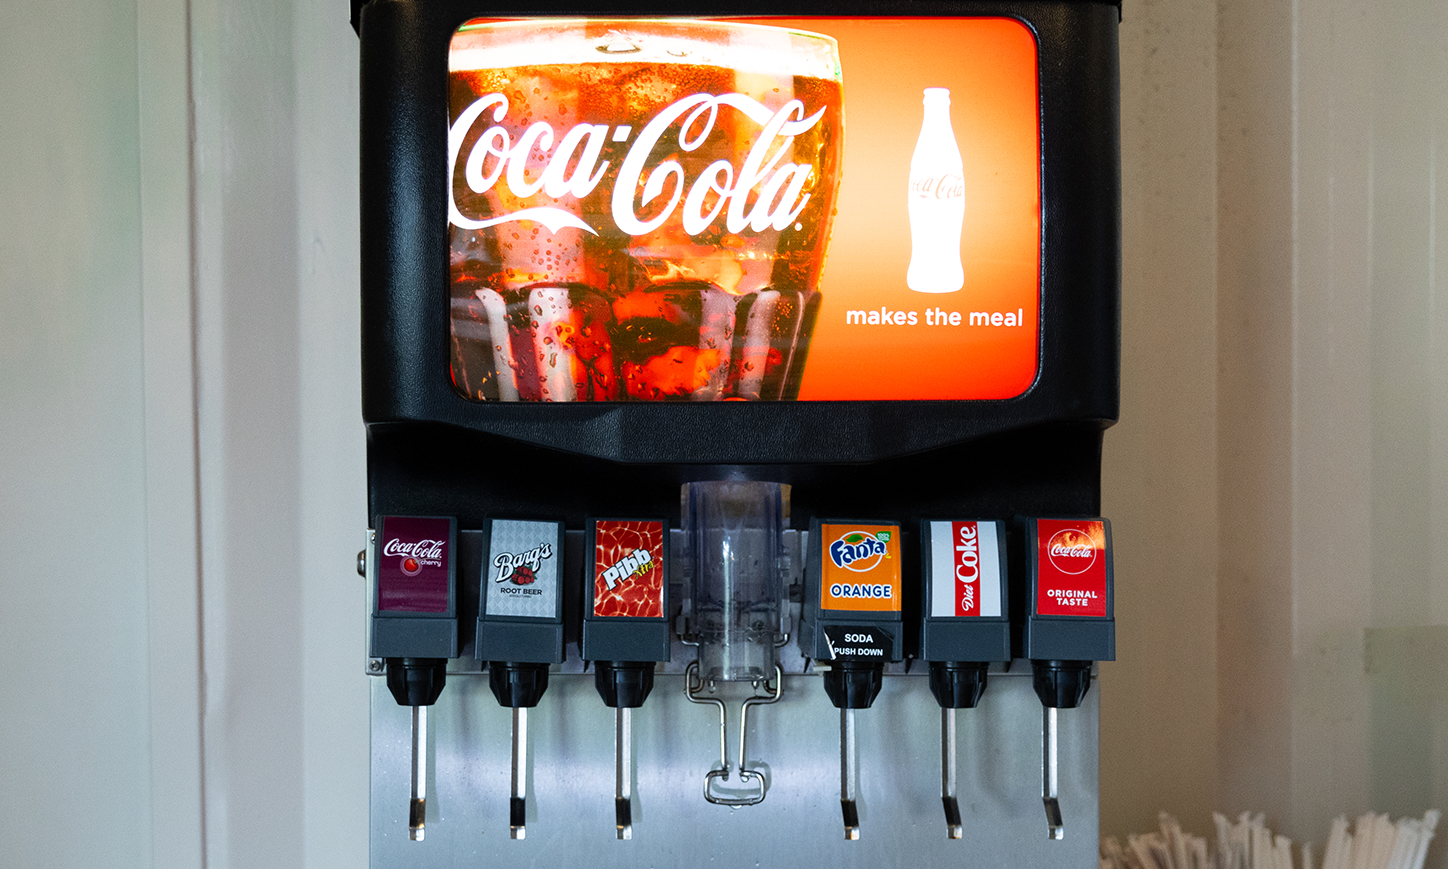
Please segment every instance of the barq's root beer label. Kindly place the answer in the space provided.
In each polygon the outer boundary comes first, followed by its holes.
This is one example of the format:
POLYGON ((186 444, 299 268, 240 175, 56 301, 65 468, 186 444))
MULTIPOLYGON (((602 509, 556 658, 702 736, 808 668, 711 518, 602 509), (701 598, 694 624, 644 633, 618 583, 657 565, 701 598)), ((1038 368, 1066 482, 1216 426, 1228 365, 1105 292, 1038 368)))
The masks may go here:
POLYGON ((1105 523, 1100 520, 1043 520, 1037 520, 1037 580, 1036 611, 1038 615, 1106 616, 1107 572, 1105 523))
POLYGON ((595 523, 593 565, 593 616, 663 617, 664 573, 664 524, 659 521, 601 520, 595 523))
POLYGON ((486 597, 486 613, 490 616, 509 616, 554 619, 558 610, 560 562, 562 557, 557 544, 559 532, 557 523, 513 520, 494 520, 491 527, 488 558, 485 564, 483 586, 486 597))
POLYGON ((445 613, 449 610, 449 569, 451 524, 448 518, 418 517, 384 517, 381 523, 378 568, 378 611, 445 613))
POLYGON ((901 579, 899 527, 891 525, 821 524, 820 528, 821 564, 821 609, 896 612, 901 610, 901 579))
POLYGON ((465 26, 454 38, 450 55, 449 198, 453 299, 453 381, 471 399, 555 401, 793 398, 818 307, 817 289, 833 217, 842 145, 841 90, 833 39, 777 28, 697 21, 516 22, 465 26))
POLYGON ((931 617, 999 617, 1001 613, 1001 581, 998 528, 995 522, 955 521, 936 521, 929 524, 931 563, 931 617))

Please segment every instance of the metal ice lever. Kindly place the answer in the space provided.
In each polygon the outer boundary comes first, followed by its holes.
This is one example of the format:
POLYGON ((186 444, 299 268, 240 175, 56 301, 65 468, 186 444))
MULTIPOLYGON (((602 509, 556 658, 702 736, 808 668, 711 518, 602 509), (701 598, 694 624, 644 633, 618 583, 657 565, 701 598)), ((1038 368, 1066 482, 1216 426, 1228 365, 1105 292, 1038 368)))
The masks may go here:
POLYGON ((963 835, 961 816, 956 795, 956 710, 951 707, 943 707, 941 711, 942 785, 942 801, 947 825, 948 837, 952 839, 960 839, 963 835))
POLYGON ((856 786, 857 778, 854 710, 849 708, 841 708, 840 726, 841 730, 841 802, 845 839, 850 840, 859 840, 859 822, 856 801, 856 786))
POLYGON ((409 817, 409 839, 415 841, 422 841, 424 837, 427 748, 427 706, 411 706, 412 714, 411 724, 412 744, 411 795, 409 817))
POLYGON ((765 772, 748 768, 747 753, 748 712, 751 706, 766 705, 778 702, 782 696, 782 668, 776 663, 773 691, 768 680, 763 683, 763 694, 746 698, 741 705, 739 722, 738 777, 741 784, 753 783, 756 787, 753 792, 740 795, 714 790, 713 785, 716 780, 728 781, 736 768, 731 762, 728 754, 727 707, 722 699, 703 695, 706 684, 698 675, 698 665, 696 661, 686 668, 685 690, 686 698, 691 702, 717 706, 720 717, 720 765, 706 773, 703 791, 706 800, 716 805, 737 806, 754 805, 764 801, 770 783, 765 772))
POLYGON ((1058 774, 1057 711, 1056 707, 1044 706, 1043 711, 1043 800, 1048 826, 1049 838, 1053 840, 1064 840, 1064 829, 1058 797, 1058 774))
POLYGON ((617 839, 629 841, 632 837, 631 812, 631 750, 632 746, 631 725, 631 710, 627 707, 621 705, 616 708, 615 756, 616 764, 615 808, 617 839))
POLYGON ((513 707, 512 736, 510 817, 510 838, 520 840, 526 838, 526 777, 527 755, 527 707, 513 707))

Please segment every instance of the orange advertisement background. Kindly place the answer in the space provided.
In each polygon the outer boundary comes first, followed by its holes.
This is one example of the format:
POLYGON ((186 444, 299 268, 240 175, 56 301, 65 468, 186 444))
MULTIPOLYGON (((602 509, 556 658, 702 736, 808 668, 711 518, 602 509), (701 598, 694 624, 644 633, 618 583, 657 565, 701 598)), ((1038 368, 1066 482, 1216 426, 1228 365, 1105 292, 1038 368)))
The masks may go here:
POLYGON ((838 39, 844 90, 845 146, 837 213, 822 282, 823 300, 799 395, 800 400, 998 399, 1021 395, 1036 378, 1038 352, 1040 217, 1037 53, 1033 34, 1014 19, 766 19, 752 22, 824 33, 838 39), (964 165, 966 211, 960 248, 966 285, 955 293, 931 294, 910 291, 904 283, 912 246, 906 200, 910 163, 923 120, 922 96, 925 87, 949 87, 951 121, 964 165), (845 325, 845 311, 917 311, 918 325, 845 325), (970 311, 1011 313, 1024 310, 1023 324, 1013 327, 968 325, 970 311), (961 313, 962 325, 925 326, 926 308, 961 313))
POLYGON ((902 580, 899 527, 891 525, 822 524, 820 528, 821 568, 820 604, 822 609, 882 612, 897 612, 901 610, 902 580), (854 571, 837 566, 832 562, 829 552, 830 545, 843 536, 852 532, 862 532, 873 537, 879 532, 887 532, 890 538, 886 543, 887 555, 867 571, 854 571), (829 591, 833 583, 890 585, 891 597, 887 599, 835 596, 829 591))

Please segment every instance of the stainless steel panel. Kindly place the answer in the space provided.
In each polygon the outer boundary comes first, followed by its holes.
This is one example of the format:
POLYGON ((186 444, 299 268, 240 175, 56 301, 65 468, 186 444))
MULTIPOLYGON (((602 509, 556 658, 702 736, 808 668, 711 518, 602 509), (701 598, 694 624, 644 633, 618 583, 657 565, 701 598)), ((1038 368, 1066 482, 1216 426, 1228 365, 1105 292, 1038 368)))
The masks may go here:
MULTIPOLYGON (((614 712, 598 699, 591 675, 554 674, 548 693, 530 716, 528 837, 509 840, 510 710, 497 706, 483 675, 453 673, 430 719, 431 762, 426 839, 408 841, 409 710, 395 705, 381 678, 372 680, 371 869, 489 866, 683 867, 862 866, 1097 867, 1097 691, 1092 690, 1082 708, 1060 712, 1060 800, 1065 826, 1065 840, 1049 841, 1042 801, 1041 707, 1031 689, 1028 663, 1017 661, 1011 673, 993 673, 981 707, 958 713, 958 791, 965 838, 949 840, 941 802, 940 713, 923 676, 890 676, 873 708, 857 713, 861 839, 846 842, 840 817, 839 716, 814 676, 785 676, 784 699, 750 714, 750 755, 770 774, 770 790, 760 806, 733 808, 710 805, 702 796, 704 775, 718 759, 718 712, 686 702, 681 675, 660 675, 648 703, 633 713, 635 795, 632 840, 617 840, 614 813, 614 712)), ((730 703, 731 741, 738 707, 730 703)))

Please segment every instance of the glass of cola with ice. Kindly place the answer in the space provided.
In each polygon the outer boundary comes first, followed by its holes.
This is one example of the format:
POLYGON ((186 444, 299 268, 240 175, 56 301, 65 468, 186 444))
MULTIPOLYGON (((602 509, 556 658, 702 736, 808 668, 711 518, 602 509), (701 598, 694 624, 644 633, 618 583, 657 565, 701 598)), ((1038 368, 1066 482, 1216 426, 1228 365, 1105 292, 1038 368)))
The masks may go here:
POLYGON ((459 394, 476 401, 776 400, 796 398, 820 298, 818 287, 833 218, 843 140, 840 67, 833 38, 786 28, 712 21, 587 19, 468 23, 455 34, 449 54, 449 221, 451 269, 451 378, 459 394))

